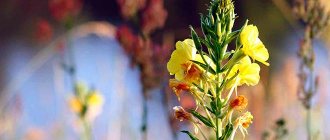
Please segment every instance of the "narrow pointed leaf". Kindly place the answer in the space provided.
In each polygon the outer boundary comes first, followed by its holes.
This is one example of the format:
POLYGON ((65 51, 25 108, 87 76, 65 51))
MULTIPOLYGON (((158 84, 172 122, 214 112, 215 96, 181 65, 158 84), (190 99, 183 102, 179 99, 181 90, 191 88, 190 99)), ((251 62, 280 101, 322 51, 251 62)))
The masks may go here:
POLYGON ((214 70, 209 66, 200 62, 192 60, 191 61, 200 66, 204 69, 212 74, 216 74, 215 70, 214 70))
POLYGON ((207 118, 203 116, 197 112, 193 110, 191 110, 190 113, 194 115, 193 116, 200 120, 201 121, 207 126, 212 127, 214 127, 210 120, 207 118))
POLYGON ((186 133, 190 138, 192 140, 200 140, 188 131, 181 131, 182 133, 186 133))

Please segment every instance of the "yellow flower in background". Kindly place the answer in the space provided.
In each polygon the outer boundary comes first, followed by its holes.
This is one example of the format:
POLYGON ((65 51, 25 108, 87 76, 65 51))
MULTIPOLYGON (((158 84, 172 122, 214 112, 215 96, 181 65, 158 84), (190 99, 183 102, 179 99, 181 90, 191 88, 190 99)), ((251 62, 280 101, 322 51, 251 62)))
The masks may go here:
POLYGON ((97 116, 101 114, 102 110, 103 102, 104 104, 104 99, 102 95, 96 91, 93 91, 89 92, 89 93, 86 98, 86 102, 85 103, 87 107, 87 111, 84 117, 89 121, 92 122, 97 116))
POLYGON ((82 109, 83 109, 83 105, 81 101, 76 97, 74 96, 75 97, 71 97, 69 100, 69 106, 72 111, 76 113, 81 113, 82 109))
POLYGON ((93 91, 89 96, 87 100, 87 104, 90 106, 97 106, 102 105, 104 101, 103 96, 98 93, 99 92, 93 91))
POLYGON ((249 57, 246 56, 242 59, 241 59, 239 63, 233 66, 232 70, 229 73, 228 77, 230 78, 233 77, 238 71, 238 75, 231 81, 230 82, 227 87, 230 88, 234 86, 239 86, 245 84, 249 86, 253 86, 257 84, 258 84, 260 77, 259 75, 260 67, 257 63, 251 63, 251 61, 249 57))
POLYGON ((259 34, 258 29, 256 26, 252 25, 248 25, 244 27, 240 34, 240 40, 243 45, 242 50, 245 54, 249 56, 254 60, 256 60, 268 66, 269 66, 269 63, 265 61, 267 61, 269 57, 269 55, 268 51, 264 45, 258 37, 259 34))
POLYGON ((79 83, 78 81, 75 85, 75 89, 79 96, 84 96, 88 94, 88 90, 89 90, 87 85, 86 84, 86 83, 80 81, 79 83))

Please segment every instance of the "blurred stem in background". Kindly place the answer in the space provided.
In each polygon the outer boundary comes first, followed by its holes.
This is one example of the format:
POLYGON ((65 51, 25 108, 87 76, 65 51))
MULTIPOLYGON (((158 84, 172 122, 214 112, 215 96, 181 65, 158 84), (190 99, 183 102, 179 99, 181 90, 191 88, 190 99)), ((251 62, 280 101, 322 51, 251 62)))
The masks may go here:
MULTIPOLYGON (((74 53, 74 49, 71 41, 71 34, 67 34, 65 42, 62 47, 66 48, 66 55, 63 54, 61 59, 63 68, 69 75, 72 88, 73 96, 69 100, 69 106, 72 111, 76 114, 79 119, 79 122, 83 130, 82 129, 81 139, 86 140, 92 140, 92 132, 91 125, 93 120, 99 113, 100 108, 103 104, 103 98, 97 91, 92 88, 89 88, 85 85, 77 81, 76 70, 77 72, 74 53)), ((49 9, 53 18, 58 22, 64 27, 66 32, 70 32, 74 26, 76 21, 77 21, 77 17, 81 10, 82 6, 82 0, 49 0, 49 9)))
MULTIPOLYGON (((83 95, 82 94, 77 84, 78 84, 76 73, 76 64, 74 59, 74 55, 73 46, 71 45, 70 34, 67 34, 66 40, 67 48, 67 53, 68 61, 66 64, 64 61, 62 62, 64 70, 67 72, 70 78, 70 80, 73 92, 75 97, 74 97, 79 103, 78 102, 77 106, 82 106, 81 109, 75 111, 75 109, 73 109, 75 113, 79 114, 78 115, 83 128, 83 133, 81 137, 84 140, 92 140, 92 137, 91 126, 87 120, 86 119, 85 115, 87 111, 83 111, 87 109, 87 103, 85 106, 83 102, 78 100, 82 98, 87 98, 85 97, 79 97, 83 95), (86 108, 86 109, 82 109, 85 108, 86 108)), ((68 32, 71 28, 69 25, 67 28, 68 32)), ((71 104, 71 108, 76 105, 74 105, 72 107, 72 102, 71 104)), ((64 60, 66 59, 61 59, 64 60)))
POLYGON ((330 14, 326 12, 324 7, 321 4, 319 0, 296 0, 294 4, 293 11, 297 16, 299 21, 303 22, 304 30, 304 36, 301 40, 298 52, 298 56, 300 60, 298 77, 300 82, 298 86, 298 98, 302 103, 307 112, 306 117, 306 124, 307 134, 308 140, 311 140, 313 136, 312 129, 312 111, 311 113, 312 105, 312 99, 315 95, 317 90, 318 84, 318 77, 315 73, 314 69, 315 59, 315 54, 314 49, 313 42, 320 32, 329 24, 330 14))

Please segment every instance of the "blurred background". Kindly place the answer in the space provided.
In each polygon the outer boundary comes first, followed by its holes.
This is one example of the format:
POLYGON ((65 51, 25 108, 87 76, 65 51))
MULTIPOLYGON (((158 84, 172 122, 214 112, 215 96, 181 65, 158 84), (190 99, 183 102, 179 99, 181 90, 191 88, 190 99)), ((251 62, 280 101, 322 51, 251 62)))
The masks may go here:
MULTIPOLYGON (((85 88, 96 90, 102 95, 103 101, 101 106, 91 112, 88 120, 91 130, 92 138, 98 140, 108 139, 112 140, 155 139, 163 140, 188 139, 180 130, 192 129, 187 123, 178 121, 173 118, 172 106, 181 105, 188 108, 194 106, 194 102, 189 95, 182 95, 180 102, 168 87, 168 74, 165 67, 176 41, 190 37, 189 25, 193 26, 201 34, 199 13, 205 13, 209 0, 69 0, 25 0, 1 0, 0 5, 0 139, 9 140, 15 139, 32 140, 65 139, 69 140, 80 139, 83 132, 76 112, 72 110, 70 99, 74 96, 76 83, 83 83, 85 88)), ((288 0, 234 0, 235 10, 238 16, 233 29, 239 29, 248 18, 250 24, 258 25, 260 38, 268 49, 270 54, 270 67, 261 67, 261 82, 255 87, 241 87, 238 91, 250 100, 248 108, 254 116, 254 120, 249 130, 249 134, 246 139, 256 140, 267 139, 306 139, 306 110, 297 96, 299 80, 298 76, 299 68, 299 59, 297 54, 301 39, 304 35, 304 24, 295 17, 292 8, 295 2, 288 0)), ((318 83, 318 88, 312 99, 311 118, 311 128, 314 139, 330 139, 330 109, 330 67, 329 58, 330 28, 326 27, 317 39, 313 41, 315 56, 315 73, 318 83)), ((323 0, 321 5, 330 10, 330 2, 323 0)))

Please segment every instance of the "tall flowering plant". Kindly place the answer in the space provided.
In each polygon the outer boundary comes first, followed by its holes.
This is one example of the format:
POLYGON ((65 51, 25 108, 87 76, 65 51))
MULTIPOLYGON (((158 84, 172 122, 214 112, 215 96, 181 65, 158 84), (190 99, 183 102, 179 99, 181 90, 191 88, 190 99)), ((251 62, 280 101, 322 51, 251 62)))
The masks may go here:
MULTIPOLYGON (((210 136, 217 140, 234 139, 238 129, 243 135, 247 134, 247 129, 252 122, 253 118, 252 114, 248 111, 244 111, 248 103, 248 99, 244 96, 237 93, 237 88, 244 85, 251 86, 258 84, 260 78, 259 74, 260 68, 259 63, 269 66, 268 60, 269 56, 268 51, 262 42, 258 37, 259 33, 256 26, 248 24, 248 20, 240 29, 232 31, 236 16, 234 12, 234 6, 232 0, 212 0, 209 6, 207 14, 201 16, 201 25, 203 36, 198 36, 193 27, 190 27, 191 31, 191 38, 176 42, 176 49, 172 52, 171 57, 167 65, 170 75, 174 75, 174 78, 169 80, 169 85, 174 91, 179 99, 181 92, 189 92, 194 98, 197 105, 196 109, 187 111, 180 106, 174 107, 175 117, 181 121, 186 120, 192 123, 195 128, 195 134, 204 126, 209 128, 215 133, 210 136), (235 44, 235 49, 229 49, 228 44, 235 44), (236 94, 232 95, 235 90, 236 94)), ((194 134, 187 131, 181 131, 188 134, 191 139, 195 140, 199 139, 194 134)), ((205 134, 201 132, 204 139, 208 139, 205 134)))

